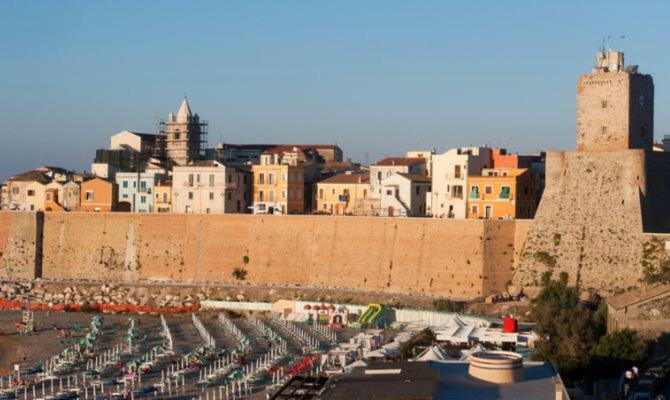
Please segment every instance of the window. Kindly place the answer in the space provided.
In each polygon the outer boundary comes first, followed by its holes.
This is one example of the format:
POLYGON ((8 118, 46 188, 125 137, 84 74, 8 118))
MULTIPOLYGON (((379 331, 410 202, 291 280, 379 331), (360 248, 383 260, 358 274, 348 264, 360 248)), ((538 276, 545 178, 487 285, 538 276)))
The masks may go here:
POLYGON ((269 201, 272 202, 274 201, 274 191, 270 191, 269 194, 269 201))
POLYGON ((270 185, 274 184, 274 173, 269 173, 268 178, 268 184, 270 184, 270 185))
POLYGON ((214 174, 210 174, 209 177, 209 185, 210 187, 214 187, 215 185, 215 176, 214 174))
POLYGON ((463 198, 463 187, 460 185, 456 185, 452 186, 452 198, 456 198, 461 199, 463 198))
POLYGON ((227 181, 228 183, 232 183, 232 174, 228 174, 227 177, 227 181))
POLYGON ((228 200, 232 200, 232 193, 230 192, 227 193, 227 198, 228 200))
POLYGON ((196 183, 200 183, 201 182, 201 178, 200 174, 196 174, 196 183))
POLYGON ((386 195, 390 195, 389 196, 393 195, 393 191, 391 189, 387 189, 386 191, 386 195))
POLYGON ((193 174, 189 174, 188 177, 188 186, 193 186, 194 182, 194 176, 193 174))
POLYGON ((193 200, 193 192, 188 192, 188 198, 189 200, 193 200))
POLYGON ((602 100, 601 102, 601 106, 603 109, 608 107, 608 101, 606 100, 602 100))
POLYGON ((17 187, 12 187, 12 194, 19 194, 19 188, 17 187))
POLYGON ((492 192, 492 187, 490 185, 486 185, 488 186, 485 186, 485 194, 491 194, 492 192))
POLYGON ((92 201, 94 198, 94 192, 89 190, 85 192, 85 200, 90 201, 92 201))
POLYGON ((133 181, 133 188, 136 188, 137 186, 137 182, 135 181, 133 181))
POLYGON ((147 203, 146 202, 146 196, 141 196, 140 198, 140 202, 143 204, 147 203))
POLYGON ((146 181, 140 181, 140 188, 142 189, 146 189, 146 181))
POLYGON ((323 199, 324 192, 323 189, 319 189, 319 199, 323 199))
POLYGON ((343 189, 343 193, 346 197, 347 196, 349 195, 349 190, 347 189, 343 189))
POLYGON ((286 191, 284 190, 282 190, 282 198, 285 199, 286 197, 286 191))
POLYGON ((335 189, 334 188, 332 189, 331 190, 332 193, 330 194, 335 195, 335 189))
POLYGON ((420 187, 421 186, 417 185, 415 187, 415 193, 416 195, 420 195, 420 187))
POLYGON ((124 194, 123 193, 122 198, 127 199, 128 198, 128 194, 124 194))
POLYGON ((479 197, 479 193, 478 186, 472 186, 470 194, 470 198, 473 199, 478 199, 479 197))
POLYGON ((459 179, 461 178, 461 167, 460 165, 456 165, 454 168, 454 178, 459 179))
POLYGON ((180 140, 180 136, 181 136, 179 132, 176 132, 175 134, 175 138, 176 140, 180 140))
POLYGON ((214 200, 214 192, 209 192, 209 198, 210 200, 214 200))
POLYGON ((166 203, 168 202, 167 195, 167 193, 163 193, 163 202, 166 203))
POLYGON ((478 214, 478 207, 477 205, 473 205, 472 208, 472 214, 478 214))
POLYGON ((499 198, 502 199, 509 199, 510 197, 510 187, 508 186, 503 186, 501 190, 499 198))
POLYGON ((282 175, 282 179, 285 183, 286 182, 288 178, 287 177, 287 173, 283 173, 282 175))
POLYGON ((645 97, 644 95, 640 95, 639 98, 639 103, 641 107, 643 107, 645 102, 645 97))
POLYGON ((364 189, 363 192, 363 198, 367 198, 367 189, 364 189))
POLYGON ((603 125, 601 128, 601 133, 604 135, 608 134, 607 133, 607 126, 603 125))
POLYGON ((380 182, 382 179, 382 173, 380 170, 377 175, 378 175, 377 178, 380 182))
POLYGON ((35 191, 31 189, 30 188, 27 192, 27 196, 31 196, 29 197, 35 196, 35 191))
POLYGON ((122 187, 124 188, 128 188, 128 181, 126 180, 125 179, 122 183, 122 187))
POLYGON ((260 173, 259 176, 259 184, 264 184, 265 178, 265 177, 264 173, 260 173))
POLYGON ((206 214, 210 214, 210 208, 206 208, 206 214))
POLYGON ((261 191, 259 191, 259 201, 262 202, 264 201, 264 193, 261 189, 261 191))

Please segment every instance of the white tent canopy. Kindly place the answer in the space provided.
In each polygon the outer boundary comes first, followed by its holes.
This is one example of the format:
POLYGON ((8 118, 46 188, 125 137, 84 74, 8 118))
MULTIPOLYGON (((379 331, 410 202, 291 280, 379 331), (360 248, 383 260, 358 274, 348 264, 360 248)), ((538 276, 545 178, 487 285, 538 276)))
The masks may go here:
POLYGON ((420 355, 413 359, 413 361, 435 361, 444 360, 449 358, 447 354, 436 344, 435 344, 423 351, 420 355))

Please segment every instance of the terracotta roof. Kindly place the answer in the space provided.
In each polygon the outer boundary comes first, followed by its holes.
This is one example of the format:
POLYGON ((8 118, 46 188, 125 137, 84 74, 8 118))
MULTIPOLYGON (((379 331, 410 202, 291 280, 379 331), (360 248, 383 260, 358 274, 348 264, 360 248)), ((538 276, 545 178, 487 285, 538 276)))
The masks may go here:
POLYGON ((15 175, 9 178, 8 181, 25 182, 38 182, 44 184, 50 183, 51 179, 44 174, 46 173, 36 170, 35 170, 15 175))
POLYGON ((634 290, 606 299, 606 302, 615 309, 619 309, 637 304, 654 298, 660 295, 666 294, 670 294, 670 284, 659 284, 648 288, 643 288, 634 290))
POLYGON ((427 176, 423 175, 404 173, 398 173, 398 175, 402 176, 411 181, 411 182, 424 183, 431 183, 431 178, 427 176))
POLYGON ((365 184, 369 183, 369 173, 352 173, 348 174, 343 172, 342 174, 338 174, 317 183, 330 184, 365 184))
POLYGON ((425 162, 425 159, 421 158, 394 157, 387 157, 375 163, 374 165, 379 166, 410 166, 419 163, 425 162))

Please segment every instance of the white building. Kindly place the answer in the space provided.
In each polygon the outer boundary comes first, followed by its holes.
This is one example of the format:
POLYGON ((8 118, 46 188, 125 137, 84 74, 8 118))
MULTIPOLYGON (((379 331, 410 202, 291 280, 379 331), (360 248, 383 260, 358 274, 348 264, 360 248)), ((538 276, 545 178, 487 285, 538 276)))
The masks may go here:
POLYGON ((397 216, 405 216, 414 217, 426 215, 426 199, 431 187, 431 179, 424 175, 413 175, 405 173, 396 173, 386 178, 381 182, 382 190, 380 215, 392 217, 397 216))
POLYGON ((167 178, 167 176, 153 172, 144 172, 140 173, 134 172, 116 172, 116 182, 118 186, 118 207, 119 211, 139 212, 154 212, 154 195, 153 197, 154 187, 158 180, 167 178))
POLYGON ((231 166, 227 166, 212 160, 207 161, 199 161, 187 166, 174 166, 173 171, 172 194, 172 212, 179 213, 223 214, 230 213, 245 213, 249 204, 249 196, 250 178, 248 172, 231 166))
POLYGON ((492 150, 487 147, 466 147, 455 149, 451 149, 442 154, 432 156, 432 186, 427 202, 430 206, 429 211, 432 217, 466 219, 466 201, 467 179, 469 175, 481 175, 482 168, 488 168, 492 166, 492 150))
POLYGON ((423 158, 393 157, 389 157, 375 163, 370 166, 370 174, 371 198, 377 199, 381 198, 382 192, 382 186, 381 184, 383 180, 397 173, 405 173, 413 175, 426 175, 426 160, 423 158))

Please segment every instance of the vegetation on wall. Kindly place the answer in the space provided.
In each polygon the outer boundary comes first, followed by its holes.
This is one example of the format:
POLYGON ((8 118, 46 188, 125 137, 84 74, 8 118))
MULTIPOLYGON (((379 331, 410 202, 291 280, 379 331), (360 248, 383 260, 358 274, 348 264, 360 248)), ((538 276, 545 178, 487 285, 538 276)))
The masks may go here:
POLYGON ((665 245, 664 241, 658 238, 653 238, 648 241, 643 242, 643 253, 640 262, 643 268, 644 280, 645 282, 650 284, 657 283, 670 283, 670 258, 665 250, 665 245))
POLYGON ((534 255, 534 259, 550 268, 554 268, 556 265, 556 261, 555 257, 549 254, 548 252, 544 251, 537 251, 534 255))
POLYGON ((235 268, 232 273, 233 277, 238 280, 243 281, 245 280, 248 272, 246 269, 242 268, 235 268))
POLYGON ((434 311, 445 312, 455 312, 460 313, 464 312, 464 308, 465 304, 463 302, 459 302, 446 299, 437 299, 432 302, 432 308, 434 311))

